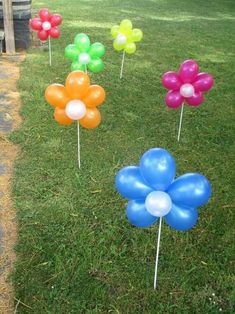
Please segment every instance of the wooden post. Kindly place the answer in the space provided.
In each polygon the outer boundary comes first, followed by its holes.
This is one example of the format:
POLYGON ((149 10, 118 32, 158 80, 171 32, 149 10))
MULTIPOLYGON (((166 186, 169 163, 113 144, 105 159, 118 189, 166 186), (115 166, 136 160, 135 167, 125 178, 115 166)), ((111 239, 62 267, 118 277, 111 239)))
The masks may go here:
POLYGON ((5 37, 6 47, 6 53, 9 54, 15 54, 15 43, 14 34, 13 17, 12 0, 5 0, 1 3, 3 3, 3 8, 4 26, 5 37))

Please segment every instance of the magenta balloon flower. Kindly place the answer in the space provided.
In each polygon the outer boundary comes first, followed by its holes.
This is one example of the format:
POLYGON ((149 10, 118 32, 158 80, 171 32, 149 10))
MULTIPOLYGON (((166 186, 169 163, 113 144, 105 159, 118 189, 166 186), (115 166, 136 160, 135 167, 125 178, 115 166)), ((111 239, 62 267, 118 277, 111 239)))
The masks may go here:
POLYGON ((162 77, 162 83, 165 88, 170 90, 169 91, 166 96, 165 101, 167 106, 174 109, 179 107, 185 102, 191 106, 198 106, 204 101, 203 92, 209 91, 212 87, 214 83, 213 77, 207 73, 199 73, 199 66, 196 61, 192 60, 185 60, 181 65, 178 73, 173 71, 166 72, 162 77))
POLYGON ((38 38, 42 41, 46 41, 47 40, 49 36, 53 38, 58 38, 60 35, 60 31, 58 27, 57 26, 61 24, 62 20, 62 19, 61 15, 57 14, 52 14, 45 8, 44 8, 39 11, 39 16, 38 18, 34 18, 30 20, 30 27, 35 31, 37 31, 38 38))

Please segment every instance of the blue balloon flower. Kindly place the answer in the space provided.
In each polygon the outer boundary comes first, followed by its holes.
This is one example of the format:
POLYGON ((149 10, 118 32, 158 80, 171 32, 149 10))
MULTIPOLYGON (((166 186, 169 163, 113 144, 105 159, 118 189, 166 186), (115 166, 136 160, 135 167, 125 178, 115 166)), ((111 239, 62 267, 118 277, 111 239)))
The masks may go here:
POLYGON ((128 221, 135 226, 144 228, 150 226, 157 221, 158 217, 164 217, 165 221, 172 227, 181 231, 190 229, 196 224, 198 216, 197 207, 201 206, 207 203, 211 195, 211 186, 209 182, 204 176, 197 173, 189 173, 181 176, 175 179, 176 167, 174 159, 170 153, 164 149, 160 148, 153 148, 144 153, 140 160, 140 166, 135 166, 125 167, 119 171, 116 177, 116 188, 120 194, 129 200, 126 210, 128 221))

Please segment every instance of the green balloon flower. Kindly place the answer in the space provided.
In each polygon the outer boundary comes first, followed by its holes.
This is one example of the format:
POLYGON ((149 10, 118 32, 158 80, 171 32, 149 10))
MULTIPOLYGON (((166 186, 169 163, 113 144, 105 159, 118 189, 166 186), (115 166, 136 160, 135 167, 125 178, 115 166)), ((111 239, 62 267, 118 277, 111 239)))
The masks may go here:
POLYGON ((103 44, 97 42, 91 45, 89 37, 85 33, 80 33, 75 36, 74 43, 69 45, 65 48, 65 55, 68 59, 72 60, 71 71, 78 70, 86 71, 88 67, 88 69, 93 72, 96 73, 103 71, 104 67, 103 61, 101 59, 105 52, 105 48, 103 44))

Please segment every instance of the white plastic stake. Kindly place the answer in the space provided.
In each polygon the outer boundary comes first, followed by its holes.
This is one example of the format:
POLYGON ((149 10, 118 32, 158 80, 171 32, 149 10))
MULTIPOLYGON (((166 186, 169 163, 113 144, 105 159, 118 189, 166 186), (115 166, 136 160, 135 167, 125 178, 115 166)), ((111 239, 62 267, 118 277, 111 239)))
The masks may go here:
POLYGON ((51 48, 51 44, 50 35, 49 37, 49 64, 51 67, 52 63, 52 57, 51 48))
POLYGON ((121 79, 122 79, 123 73, 124 62, 125 56, 125 50, 123 50, 122 62, 121 65, 120 78, 121 79))
POLYGON ((178 132, 177 140, 179 141, 180 139, 181 130, 183 117, 184 103, 183 103, 181 107, 180 120, 178 132))
POLYGON ((154 289, 156 289, 157 285, 157 279, 158 265, 159 255, 160 245, 161 229, 162 221, 162 217, 160 217, 159 222, 158 236, 157 241, 157 250, 156 255, 155 268, 154 283, 154 289))
POLYGON ((81 165, 80 158, 80 133, 79 120, 77 123, 77 130, 78 144, 77 149, 78 149, 77 153, 78 151, 78 164, 79 170, 81 165))

